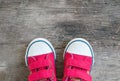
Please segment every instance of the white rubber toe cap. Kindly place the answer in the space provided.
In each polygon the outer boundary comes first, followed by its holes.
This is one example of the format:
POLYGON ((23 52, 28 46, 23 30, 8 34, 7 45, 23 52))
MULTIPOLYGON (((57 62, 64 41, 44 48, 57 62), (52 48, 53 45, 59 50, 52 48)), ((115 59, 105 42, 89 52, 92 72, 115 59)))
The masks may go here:
MULTIPOLYGON (((79 55, 88 56, 93 58, 94 56, 93 50, 91 46, 88 41, 82 38, 76 38, 72 40, 67 44, 67 45, 64 52, 63 56, 64 58, 65 52, 67 52, 79 55)), ((93 60, 94 62, 94 59, 93 60)))
POLYGON ((27 57, 34 56, 41 55, 53 52, 55 56, 56 59, 56 56, 55 51, 52 45, 47 39, 41 38, 37 38, 32 41, 30 43, 27 48, 25 57, 26 65, 27 63, 27 57))

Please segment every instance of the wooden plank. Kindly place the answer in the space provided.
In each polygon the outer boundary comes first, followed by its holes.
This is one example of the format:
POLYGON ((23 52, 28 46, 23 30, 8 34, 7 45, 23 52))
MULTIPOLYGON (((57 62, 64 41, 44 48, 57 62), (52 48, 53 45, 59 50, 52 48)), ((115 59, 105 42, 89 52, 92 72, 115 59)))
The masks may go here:
POLYGON ((120 53, 120 1, 118 0, 83 0, 29 0, 0 0, 0 56, 0 81, 27 81, 27 77, 29 73, 29 72, 24 62, 25 49, 26 49, 28 43, 33 39, 38 37, 42 37, 46 38, 52 43, 56 50, 57 54, 56 64, 58 81, 59 80, 60 81, 63 75, 63 59, 62 57, 64 49, 67 43, 72 39, 77 37, 81 37, 87 39, 92 45, 95 52, 95 66, 94 66, 92 71, 93 81, 119 81, 119 77, 120 67, 119 63, 120 53))

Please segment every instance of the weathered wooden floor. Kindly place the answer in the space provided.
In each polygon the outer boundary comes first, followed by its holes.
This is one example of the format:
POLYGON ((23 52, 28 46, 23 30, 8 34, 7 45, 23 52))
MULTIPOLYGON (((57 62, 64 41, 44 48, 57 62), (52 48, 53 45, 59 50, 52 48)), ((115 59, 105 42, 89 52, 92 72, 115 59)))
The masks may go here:
POLYGON ((95 64, 92 71, 93 81, 120 81, 120 26, 120 0, 0 0, 0 81, 27 81, 27 77, 29 73, 27 67, 25 66, 24 59, 25 51, 28 44, 31 40, 35 38, 42 37, 47 38, 52 43, 56 50, 57 54, 56 66, 57 70, 57 77, 58 77, 60 81, 62 77, 63 65, 63 61, 62 57, 63 51, 67 42, 74 38, 79 37, 85 38, 86 39, 92 44, 95 54, 95 64))

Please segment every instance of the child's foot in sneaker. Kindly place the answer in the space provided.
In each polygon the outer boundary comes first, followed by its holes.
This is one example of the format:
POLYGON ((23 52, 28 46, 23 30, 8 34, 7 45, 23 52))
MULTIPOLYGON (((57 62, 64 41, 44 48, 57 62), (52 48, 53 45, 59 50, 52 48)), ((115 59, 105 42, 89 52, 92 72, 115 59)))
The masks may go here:
POLYGON ((92 81, 92 77, 90 76, 90 72, 93 64, 94 62, 94 54, 91 46, 88 41, 87 41, 84 39, 80 38, 76 38, 69 42, 65 49, 63 57, 64 59, 64 74, 63 81, 79 81, 77 80, 82 81, 92 81))
POLYGON ((30 71, 30 74, 28 78, 29 81, 40 81, 38 80, 43 81, 49 81, 53 80, 51 81, 56 81, 56 77, 55 66, 55 61, 54 61, 56 57, 56 55, 54 49, 52 45, 48 40, 42 38, 38 38, 34 40, 28 45, 26 52, 25 59, 26 64, 28 67, 30 71))

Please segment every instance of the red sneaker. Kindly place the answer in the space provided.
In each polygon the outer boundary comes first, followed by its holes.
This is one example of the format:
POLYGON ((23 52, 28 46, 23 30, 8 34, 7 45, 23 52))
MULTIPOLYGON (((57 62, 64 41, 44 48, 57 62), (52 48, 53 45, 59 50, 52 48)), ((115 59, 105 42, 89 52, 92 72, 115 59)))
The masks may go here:
POLYGON ((62 80, 63 81, 75 81, 73 80, 77 79, 81 81, 92 81, 92 77, 90 76, 90 72, 93 64, 94 62, 94 54, 91 46, 88 41, 84 40, 86 39, 78 38, 74 38, 76 39, 71 40, 66 47, 66 48, 63 55, 64 61, 64 76, 62 80))
POLYGON ((38 39, 34 39, 28 46, 26 51, 25 60, 26 64, 28 67, 30 71, 30 75, 28 76, 28 80, 31 81, 37 81, 41 80, 48 81, 56 81, 56 75, 55 64, 55 60, 56 56, 55 51, 52 45, 48 40, 41 38, 36 38, 38 39))

